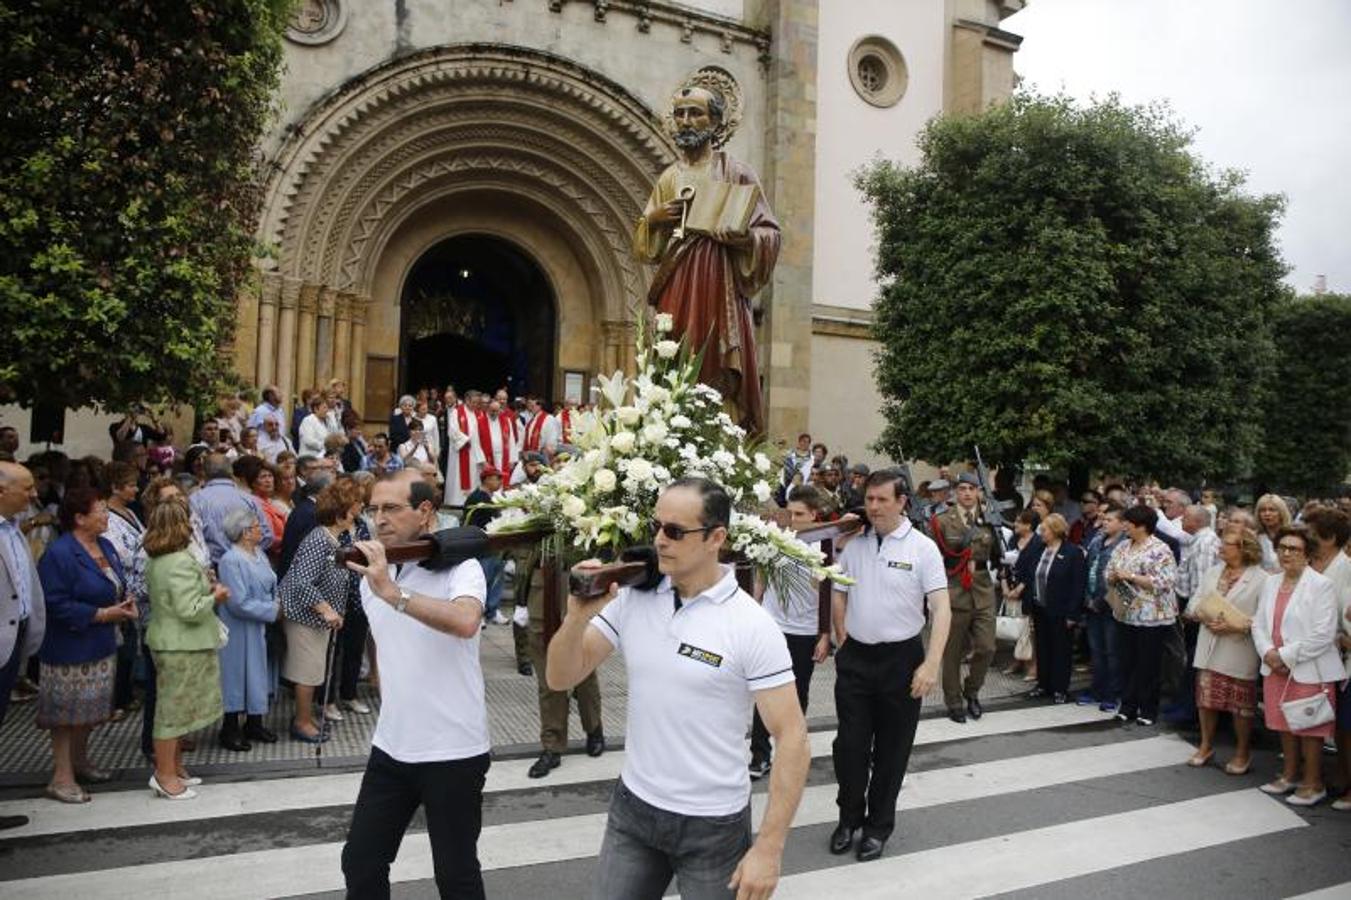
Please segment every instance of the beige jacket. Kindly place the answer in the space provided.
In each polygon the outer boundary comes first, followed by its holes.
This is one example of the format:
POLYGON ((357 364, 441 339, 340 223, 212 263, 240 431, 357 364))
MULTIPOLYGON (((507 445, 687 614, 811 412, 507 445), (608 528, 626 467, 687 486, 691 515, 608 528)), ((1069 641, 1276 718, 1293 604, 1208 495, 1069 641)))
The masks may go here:
MULTIPOLYGON (((1194 668, 1212 671, 1240 680, 1255 681, 1261 664, 1251 634, 1216 634, 1203 624, 1198 634, 1194 660, 1194 668)), ((1251 618, 1256 618, 1263 584, 1268 576, 1258 565, 1247 568, 1224 597, 1229 603, 1251 618)), ((1201 599, 1218 590, 1218 583, 1225 566, 1219 563, 1203 573, 1186 610, 1187 615, 1193 615, 1201 599)))

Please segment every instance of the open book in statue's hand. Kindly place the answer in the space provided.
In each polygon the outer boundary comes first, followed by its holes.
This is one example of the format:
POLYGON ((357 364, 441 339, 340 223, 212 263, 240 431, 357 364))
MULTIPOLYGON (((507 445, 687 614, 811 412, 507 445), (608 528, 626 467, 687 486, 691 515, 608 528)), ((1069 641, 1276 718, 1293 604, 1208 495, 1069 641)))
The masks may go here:
POLYGON ((760 195, 758 185, 709 180, 698 180, 681 188, 677 197, 686 205, 680 233, 696 233, 710 235, 717 233, 739 236, 747 235, 760 195))

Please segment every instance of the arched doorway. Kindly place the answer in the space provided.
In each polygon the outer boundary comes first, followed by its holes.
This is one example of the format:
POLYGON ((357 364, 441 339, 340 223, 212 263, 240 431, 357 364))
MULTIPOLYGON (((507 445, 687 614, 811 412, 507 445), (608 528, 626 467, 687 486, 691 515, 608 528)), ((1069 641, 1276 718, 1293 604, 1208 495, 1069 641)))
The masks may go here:
POLYGON ((557 330, 555 297, 547 278, 535 261, 509 241, 489 235, 464 234, 441 241, 424 252, 411 267, 401 292, 400 379, 402 391, 412 392, 425 387, 440 389, 453 384, 461 393, 470 389, 492 391, 505 385, 513 397, 529 393, 551 398, 557 330))

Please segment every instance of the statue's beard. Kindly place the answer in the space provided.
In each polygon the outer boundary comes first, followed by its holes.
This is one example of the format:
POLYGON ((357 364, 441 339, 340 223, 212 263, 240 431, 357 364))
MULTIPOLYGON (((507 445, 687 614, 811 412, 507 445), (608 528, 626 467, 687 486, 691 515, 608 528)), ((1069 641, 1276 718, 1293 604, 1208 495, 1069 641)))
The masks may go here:
POLYGON ((686 150, 700 149, 711 141, 717 129, 712 128, 704 129, 683 128, 676 131, 674 135, 674 141, 679 148, 686 150))

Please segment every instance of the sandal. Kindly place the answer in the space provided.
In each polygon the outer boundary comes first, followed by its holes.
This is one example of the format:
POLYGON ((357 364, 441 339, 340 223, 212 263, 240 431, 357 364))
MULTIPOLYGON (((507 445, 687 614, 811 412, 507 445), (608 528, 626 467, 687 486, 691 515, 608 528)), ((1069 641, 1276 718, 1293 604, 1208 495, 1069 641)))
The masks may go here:
POLYGON ((1191 756, 1187 761, 1188 766, 1197 768, 1206 766, 1214 756, 1214 751, 1212 750, 1203 755, 1199 751, 1191 756))
POLYGON ((77 784, 63 785, 49 784, 45 789, 46 796, 63 803, 74 804, 90 803, 92 797, 77 784))
POLYGON ((1246 775, 1249 771, 1251 767, 1251 759, 1249 759, 1240 766, 1233 760, 1227 762, 1223 769, 1226 774, 1233 776, 1239 776, 1246 775))

